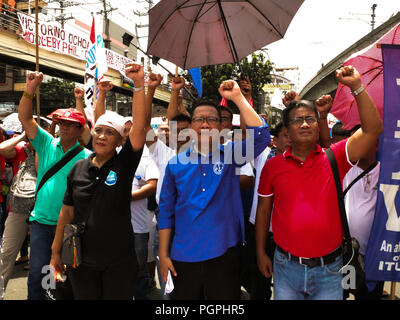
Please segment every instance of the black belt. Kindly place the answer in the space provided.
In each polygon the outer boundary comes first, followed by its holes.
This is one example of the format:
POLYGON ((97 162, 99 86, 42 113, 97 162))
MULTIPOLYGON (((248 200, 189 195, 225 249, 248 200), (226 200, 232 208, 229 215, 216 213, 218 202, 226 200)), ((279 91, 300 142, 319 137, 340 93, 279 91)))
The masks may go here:
POLYGON ((290 260, 296 261, 300 264, 308 267, 311 268, 318 266, 325 265, 329 264, 335 261, 336 257, 338 257, 341 253, 342 255, 342 247, 340 246, 334 251, 330 253, 327 255, 321 257, 309 258, 298 257, 291 254, 285 251, 277 245, 278 250, 283 254, 290 260))

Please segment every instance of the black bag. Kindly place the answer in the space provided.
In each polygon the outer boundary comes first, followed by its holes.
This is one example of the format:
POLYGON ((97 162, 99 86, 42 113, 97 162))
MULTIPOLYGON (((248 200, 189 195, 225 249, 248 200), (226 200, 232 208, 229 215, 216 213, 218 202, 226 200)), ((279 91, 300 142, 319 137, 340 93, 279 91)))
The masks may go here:
POLYGON ((365 281, 365 270, 363 258, 359 251, 359 244, 356 238, 351 237, 348 225, 344 202, 344 194, 343 192, 336 160, 334 155, 331 149, 327 149, 326 152, 328 158, 332 169, 336 187, 338 200, 342 223, 344 234, 344 240, 342 244, 343 256, 343 262, 344 266, 352 266, 354 269, 356 277, 355 286, 356 287, 344 290, 346 295, 348 292, 353 294, 358 292, 364 285, 365 281))
MULTIPOLYGON (((84 234, 87 222, 94 210, 94 205, 95 197, 93 194, 91 202, 92 202, 90 207, 92 209, 85 218, 84 221, 64 225, 63 234, 63 243, 61 251, 61 259, 63 264, 69 266, 73 268, 78 268, 82 261, 83 252, 82 251, 82 235, 84 234)), ((102 175, 103 176, 99 182, 100 183, 104 182, 107 176, 107 173, 102 175)))
POLYGON ((51 288, 47 289, 45 293, 45 300, 74 300, 73 292, 71 283, 69 277, 67 277, 65 281, 56 281, 56 285, 55 289, 51 289, 51 288))
POLYGON ((63 233, 63 242, 61 256, 62 263, 66 265, 71 267, 76 268, 81 264, 82 259, 82 255, 81 236, 84 232, 85 226, 84 222, 76 224, 68 224, 64 226, 63 233))

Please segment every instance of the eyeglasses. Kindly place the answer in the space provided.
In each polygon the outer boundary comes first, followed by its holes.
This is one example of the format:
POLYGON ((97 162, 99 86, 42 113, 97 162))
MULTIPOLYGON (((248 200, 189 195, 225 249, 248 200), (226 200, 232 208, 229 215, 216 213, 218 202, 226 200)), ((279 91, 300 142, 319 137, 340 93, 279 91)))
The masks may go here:
POLYGON ((309 116, 305 116, 307 117, 297 117, 290 120, 289 121, 290 124, 292 124, 296 126, 300 126, 305 122, 309 125, 311 125, 317 122, 317 119, 315 117, 309 116))
POLYGON ((229 122, 230 121, 230 117, 228 117, 222 116, 221 119, 221 121, 225 122, 229 122))
POLYGON ((80 124, 75 123, 70 121, 61 121, 57 124, 60 126, 65 127, 74 127, 78 128, 81 127, 80 124))
POLYGON ((220 119, 216 117, 205 117, 207 118, 199 117, 194 117, 196 118, 192 118, 192 123, 199 125, 203 124, 205 121, 210 125, 215 125, 218 121, 219 123, 220 119))

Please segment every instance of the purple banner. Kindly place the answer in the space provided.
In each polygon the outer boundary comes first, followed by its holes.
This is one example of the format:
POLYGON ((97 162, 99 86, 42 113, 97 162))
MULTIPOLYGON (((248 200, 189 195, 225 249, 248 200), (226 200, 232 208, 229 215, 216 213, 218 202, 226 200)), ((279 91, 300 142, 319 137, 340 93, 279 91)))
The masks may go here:
POLYGON ((378 193, 376 211, 365 258, 365 262, 367 285, 371 291, 374 286, 376 281, 389 281, 400 282, 400 194, 399 190, 400 182, 400 45, 382 45, 382 50, 384 74, 384 105, 383 116, 384 132, 381 137, 378 155, 381 165, 378 188, 378 193))

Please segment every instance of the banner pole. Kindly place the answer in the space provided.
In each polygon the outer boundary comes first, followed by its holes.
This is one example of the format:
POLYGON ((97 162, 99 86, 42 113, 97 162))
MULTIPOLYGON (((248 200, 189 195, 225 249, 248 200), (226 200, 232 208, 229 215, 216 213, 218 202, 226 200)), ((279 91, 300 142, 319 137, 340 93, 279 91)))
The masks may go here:
MULTIPOLYGON (((38 0, 35 0, 35 20, 36 24, 35 28, 36 34, 35 34, 36 54, 36 64, 35 71, 39 72, 39 49, 38 38, 39 28, 38 9, 38 0)), ((36 90, 36 108, 37 122, 40 126, 41 121, 40 114, 40 95, 39 86, 36 90)))
POLYGON ((395 300, 396 283, 397 282, 391 282, 391 287, 390 300, 395 300))
POLYGON ((96 110, 97 93, 97 79, 95 76, 94 87, 93 103, 93 113, 95 109, 96 110))

